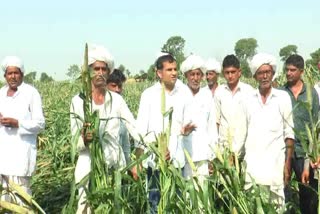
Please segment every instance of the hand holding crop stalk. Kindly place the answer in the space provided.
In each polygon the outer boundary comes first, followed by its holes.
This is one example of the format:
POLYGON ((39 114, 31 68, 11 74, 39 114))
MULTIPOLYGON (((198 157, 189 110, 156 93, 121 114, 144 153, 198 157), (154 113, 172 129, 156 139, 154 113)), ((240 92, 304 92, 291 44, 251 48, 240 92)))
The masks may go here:
POLYGON ((3 116, 0 112, 0 124, 7 127, 17 128, 19 127, 19 123, 18 120, 17 120, 13 118, 7 117, 3 117, 3 116))
POLYGON ((315 162, 312 161, 311 160, 309 165, 309 161, 307 161, 308 166, 305 166, 301 176, 302 183, 307 185, 308 183, 309 185, 309 179, 310 173, 309 166, 311 166, 312 169, 316 169, 320 168, 320 157, 318 157, 315 162))
POLYGON ((81 135, 83 139, 85 146, 88 146, 90 142, 91 143, 93 140, 93 131, 89 129, 91 125, 90 123, 84 123, 83 127, 81 131, 81 135))
POLYGON ((189 123, 182 127, 181 132, 182 135, 184 136, 188 136, 192 131, 196 130, 197 126, 191 122, 189 122, 189 123))

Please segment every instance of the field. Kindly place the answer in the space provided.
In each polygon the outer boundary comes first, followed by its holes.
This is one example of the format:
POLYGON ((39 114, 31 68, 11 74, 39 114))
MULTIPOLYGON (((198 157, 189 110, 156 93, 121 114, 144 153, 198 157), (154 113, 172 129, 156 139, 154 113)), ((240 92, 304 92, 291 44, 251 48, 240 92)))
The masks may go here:
MULTIPOLYGON (((39 90, 42 97, 44 112, 46 120, 46 129, 39 135, 38 145, 37 170, 32 180, 33 197, 47 213, 69 213, 73 213, 72 208, 76 202, 69 203, 74 186, 73 175, 75 163, 77 156, 73 149, 71 140, 69 120, 69 106, 72 97, 80 91, 81 87, 80 83, 66 82, 35 83, 35 87, 39 90), (70 205, 68 209, 62 209, 68 204, 70 205)), ((177 170, 166 164, 161 165, 161 192, 162 198, 160 204, 163 213, 191 213, 201 211, 205 213, 273 213, 279 212, 274 205, 266 200, 267 191, 257 186, 253 186, 249 191, 243 191, 244 179, 241 164, 236 159, 232 164, 229 160, 230 155, 227 150, 224 154, 219 154, 214 163, 215 169, 213 174, 204 185, 200 185, 198 180, 185 181, 177 170)), ((117 174, 110 174, 110 188, 91 197, 103 197, 105 202, 100 204, 91 199, 93 205, 96 209, 96 213, 144 213, 148 211, 147 194, 145 187, 145 180, 143 176, 137 182, 125 173, 117 174)), ((137 113, 141 92, 152 84, 147 81, 142 83, 129 83, 125 85, 124 97, 135 117, 137 113)), ((291 186, 296 194, 297 183, 292 179, 291 186)), ((297 207, 297 200, 286 206, 297 207)), ((244 81, 255 84, 252 78, 244 81)), ((283 78, 279 78, 280 84, 283 82, 283 78)))

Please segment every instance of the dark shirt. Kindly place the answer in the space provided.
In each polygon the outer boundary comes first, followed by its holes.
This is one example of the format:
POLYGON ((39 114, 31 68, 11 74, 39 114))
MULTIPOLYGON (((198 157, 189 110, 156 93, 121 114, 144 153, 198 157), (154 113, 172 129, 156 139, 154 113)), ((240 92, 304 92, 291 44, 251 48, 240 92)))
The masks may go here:
POLYGON ((292 92, 287 84, 280 88, 281 89, 287 91, 291 99, 293 112, 293 118, 295 137, 295 151, 296 157, 305 157, 306 153, 304 149, 302 144, 306 145, 310 144, 309 143, 306 130, 306 125, 310 127, 312 120, 314 124, 318 122, 319 102, 319 98, 317 93, 313 86, 311 87, 312 91, 312 103, 311 105, 308 103, 307 88, 305 83, 303 83, 303 87, 296 100, 292 92), (309 107, 311 107, 311 111, 309 114, 309 107), (311 112, 311 117, 309 116, 311 112))

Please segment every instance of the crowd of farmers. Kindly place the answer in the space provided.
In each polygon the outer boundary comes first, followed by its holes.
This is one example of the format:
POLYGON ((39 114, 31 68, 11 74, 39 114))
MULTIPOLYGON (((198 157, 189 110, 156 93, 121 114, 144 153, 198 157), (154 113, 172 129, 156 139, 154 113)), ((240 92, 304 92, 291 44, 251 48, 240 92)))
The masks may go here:
MULTIPOLYGON (((144 90, 141 95, 137 118, 134 117, 121 95, 126 78, 120 70, 115 69, 113 56, 103 46, 91 45, 88 52, 88 65, 92 74, 92 111, 99 111, 100 125, 98 131, 107 166, 114 169, 121 169, 130 163, 132 153, 137 159, 147 153, 151 153, 142 163, 134 166, 130 173, 135 180, 140 179, 142 167, 147 176, 150 211, 156 214, 160 196, 158 181, 159 173, 156 155, 150 151, 150 145, 155 144, 161 134, 170 128, 169 142, 164 157, 167 162, 177 168, 186 180, 197 176, 201 184, 215 169, 213 163, 217 153, 227 152, 231 154, 230 163, 238 160, 245 165, 246 181, 245 189, 249 189, 255 183, 269 190, 270 203, 276 204, 280 210, 293 195, 288 185, 293 172, 299 184, 300 209, 302 213, 317 213, 317 176, 315 172, 320 168, 320 156, 311 158, 310 154, 315 147, 307 134, 312 125, 318 122, 320 88, 317 83, 314 87, 303 80, 305 64, 303 58, 295 53, 286 59, 283 70, 287 80, 284 85, 276 86, 275 78, 279 75, 280 70, 275 57, 265 53, 257 53, 249 63, 251 73, 258 86, 254 88, 250 85, 240 81, 241 73, 240 60, 234 55, 226 55, 221 63, 213 58, 205 60, 198 55, 190 54, 179 66, 174 56, 169 53, 161 53, 155 60, 154 69, 157 80, 152 86, 144 90), (226 79, 224 84, 218 84, 218 77, 226 79), (183 74, 186 84, 178 78, 183 74), (134 140, 134 152, 130 144, 134 140), (206 85, 201 87, 205 78, 206 85)), ((37 135, 45 127, 45 122, 40 93, 33 87, 23 82, 24 72, 24 65, 21 59, 15 56, 6 56, 2 62, 2 67, 7 84, 0 89, 0 184, 3 189, 7 188, 8 182, 12 181, 20 185, 31 195, 30 183, 31 177, 35 170, 37 149, 37 135)), ((92 124, 84 123, 83 97, 79 94, 73 97, 70 107, 70 120, 72 136, 76 138, 79 154, 75 171, 75 179, 78 183, 91 171, 89 146, 95 133, 86 130, 92 124)), ((77 213, 90 213, 86 200, 86 192, 84 187, 78 191, 80 198, 78 204, 77 213)), ((10 200, 10 194, 3 194, 0 200, 10 200)))

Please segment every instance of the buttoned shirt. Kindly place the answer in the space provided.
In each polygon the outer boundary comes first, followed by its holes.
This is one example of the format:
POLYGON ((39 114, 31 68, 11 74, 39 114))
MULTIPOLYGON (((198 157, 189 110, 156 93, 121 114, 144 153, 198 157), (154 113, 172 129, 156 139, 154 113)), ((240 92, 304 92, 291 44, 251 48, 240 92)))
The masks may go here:
POLYGON ((182 122, 181 121, 182 126, 183 126, 189 123, 196 125, 196 129, 187 136, 183 136, 183 145, 189 154, 191 158, 194 162, 205 160, 209 160, 213 159, 214 155, 213 151, 218 139, 217 127, 215 120, 216 119, 212 96, 211 92, 205 89, 200 89, 198 93, 193 95, 190 89, 186 97, 186 102, 183 108, 181 116, 182 122))
POLYGON ((303 87, 296 100, 291 90, 287 84, 280 88, 285 91, 290 95, 292 105, 293 113, 293 119, 295 131, 296 132, 295 139, 295 152, 296 156, 301 158, 306 156, 306 153, 303 148, 302 142, 309 144, 306 127, 307 125, 311 130, 311 125, 312 121, 316 124, 318 120, 319 106, 319 100, 318 95, 315 89, 311 88, 311 92, 312 102, 310 106, 311 108, 311 114, 312 118, 310 118, 309 111, 307 107, 306 108, 306 103, 308 103, 308 95, 306 86, 303 82, 303 87))
POLYGON ((216 121, 219 126, 218 132, 219 134, 219 144, 230 149, 237 154, 243 156, 243 147, 242 147, 246 131, 244 127, 245 121, 245 117, 243 113, 243 109, 244 103, 247 99, 249 94, 253 92, 253 88, 249 85, 241 82, 239 82, 236 89, 234 95, 227 84, 223 84, 217 87, 216 92, 215 90, 214 100, 216 112, 216 121))
MULTIPOLYGON (((161 102, 162 90, 162 86, 159 81, 152 86, 148 88, 142 93, 140 101, 137 119, 137 125, 139 132, 143 135, 145 143, 147 144, 155 142, 158 135, 166 130, 169 125, 169 118, 163 116, 161 109, 162 101, 161 102)), ((183 105, 186 94, 188 89, 186 87, 181 81, 177 80, 176 84, 171 92, 165 92, 165 111, 167 111, 172 107, 173 109, 171 131, 171 134, 168 148, 173 162, 176 167, 183 167, 185 162, 180 137, 180 129, 181 125, 177 119, 176 112, 179 107, 183 105)), ((153 153, 143 164, 146 167, 156 168, 156 164, 154 160, 155 157, 153 153)), ((141 148, 140 144, 136 146, 141 148)))
MULTIPOLYGON (((107 91, 105 96, 105 100, 103 104, 99 105, 92 103, 92 111, 98 110, 99 114, 100 121, 99 134, 99 139, 102 144, 106 162, 109 167, 122 167, 126 165, 125 157, 120 141, 120 135, 119 135, 121 123, 122 121, 125 126, 130 134, 134 139, 138 140, 140 139, 135 125, 135 120, 126 103, 120 95, 116 93, 107 91)), ((80 151, 78 162, 82 159, 88 159, 89 153, 88 148, 84 145, 82 137, 76 134, 82 129, 83 125, 82 121, 84 117, 83 106, 83 101, 78 94, 72 100, 70 108, 71 116, 70 116, 72 136, 78 137, 78 148, 80 151), (76 118, 79 116, 81 119, 76 118)))
POLYGON ((283 172, 285 161, 285 154, 286 146, 285 141, 287 138, 294 139, 292 112, 291 101, 289 95, 284 91, 272 88, 271 92, 267 98, 266 103, 263 103, 258 89, 248 98, 245 110, 245 114, 247 119, 247 136, 245 142, 245 160, 247 167, 246 171, 247 173, 246 180, 250 182, 252 177, 257 184, 274 186, 283 185, 283 172))
POLYGON ((37 134, 45 127, 45 120, 43 115, 42 104, 40 95, 36 89, 28 84, 22 83, 14 94, 13 96, 7 96, 8 86, 3 86, 0 90, 0 112, 3 117, 10 117, 18 120, 19 128, 7 127, 0 124, 0 174, 16 176, 31 176, 35 169, 36 164, 37 144, 37 134))

